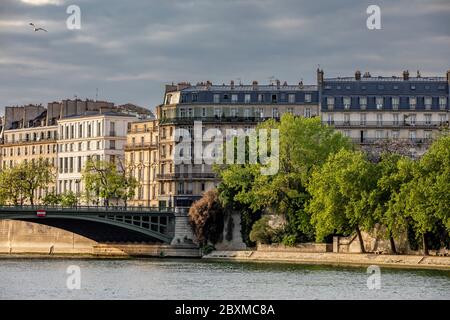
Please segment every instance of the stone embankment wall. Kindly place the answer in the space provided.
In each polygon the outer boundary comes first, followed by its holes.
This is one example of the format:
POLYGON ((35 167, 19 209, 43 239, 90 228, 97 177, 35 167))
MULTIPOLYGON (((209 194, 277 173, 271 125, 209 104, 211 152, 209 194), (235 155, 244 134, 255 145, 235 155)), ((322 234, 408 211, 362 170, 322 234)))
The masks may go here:
POLYGON ((169 257, 200 257, 199 249, 195 246, 181 245, 183 246, 161 244, 121 243, 99 243, 88 238, 57 228, 30 222, 17 221, 11 220, 0 220, 0 254, 9 254, 13 255, 20 254, 61 255, 112 256, 134 256, 169 257))
POLYGON ((206 259, 257 262, 295 263, 304 264, 334 265, 347 266, 364 266, 373 265, 404 268, 433 269, 437 269, 450 270, 450 257, 402 255, 357 254, 335 253, 330 252, 322 253, 315 253, 299 252, 247 250, 245 251, 214 251, 202 258, 206 259))

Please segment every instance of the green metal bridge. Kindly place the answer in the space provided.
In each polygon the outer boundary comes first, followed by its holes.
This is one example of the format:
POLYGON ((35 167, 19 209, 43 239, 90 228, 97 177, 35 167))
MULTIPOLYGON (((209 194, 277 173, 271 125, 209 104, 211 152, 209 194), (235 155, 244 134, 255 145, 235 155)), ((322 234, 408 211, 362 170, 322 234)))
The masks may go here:
MULTIPOLYGON (((81 206, 71 207, 49 206, 0 206, 0 219, 6 219, 28 221, 57 227, 77 233, 84 233, 95 234, 96 230, 105 229, 113 229, 111 233, 122 234, 130 233, 139 235, 143 238, 154 239, 165 243, 169 243, 173 240, 175 231, 175 222, 177 214, 175 208, 116 206, 103 207, 99 206, 81 206), (89 226, 92 230, 88 232, 89 226)), ((180 210, 186 213, 187 210, 180 210)))

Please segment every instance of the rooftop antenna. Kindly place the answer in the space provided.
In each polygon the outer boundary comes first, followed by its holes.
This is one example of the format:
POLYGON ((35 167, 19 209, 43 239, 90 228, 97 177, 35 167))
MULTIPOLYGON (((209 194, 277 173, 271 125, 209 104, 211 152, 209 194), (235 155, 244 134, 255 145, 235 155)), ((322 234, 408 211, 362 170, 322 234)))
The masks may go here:
POLYGON ((98 88, 96 88, 96 93, 95 100, 97 103, 98 97, 98 88))
POLYGON ((268 78, 269 79, 269 83, 272 84, 275 82, 275 75, 274 77, 273 75, 268 78))

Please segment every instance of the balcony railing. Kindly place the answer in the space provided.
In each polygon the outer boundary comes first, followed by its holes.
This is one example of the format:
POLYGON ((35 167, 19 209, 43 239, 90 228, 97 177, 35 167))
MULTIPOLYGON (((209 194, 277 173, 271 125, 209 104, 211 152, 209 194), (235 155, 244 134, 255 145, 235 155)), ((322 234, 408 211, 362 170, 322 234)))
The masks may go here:
POLYGON ((355 143, 360 144, 381 144, 390 142, 391 143, 396 143, 396 142, 414 145, 428 144, 432 142, 434 140, 431 138, 354 138, 351 140, 355 143))
POLYGON ((23 139, 13 140, 15 141, 7 140, 9 141, 4 140, 4 144, 6 145, 21 144, 26 144, 40 142, 56 142, 56 138, 52 137, 43 137, 45 138, 29 139, 23 139))
POLYGON ((162 180, 174 180, 195 179, 214 179, 218 178, 216 174, 208 172, 210 173, 202 172, 204 173, 198 172, 194 172, 192 173, 173 173, 157 174, 157 179, 162 180))
POLYGON ((142 143, 130 143, 125 145, 125 150, 131 150, 142 149, 151 148, 155 148, 157 147, 156 142, 146 142, 142 143))
POLYGON ((417 121, 413 122, 409 121, 323 121, 323 123, 337 127, 384 127, 382 128, 391 127, 406 127, 410 128, 421 127, 431 128, 448 127, 450 122, 436 121, 417 121))
POLYGON ((164 118, 160 120, 160 124, 188 124, 194 121, 201 121, 207 123, 255 123, 264 121, 270 119, 279 119, 279 117, 255 117, 233 116, 218 116, 214 117, 182 117, 164 118))

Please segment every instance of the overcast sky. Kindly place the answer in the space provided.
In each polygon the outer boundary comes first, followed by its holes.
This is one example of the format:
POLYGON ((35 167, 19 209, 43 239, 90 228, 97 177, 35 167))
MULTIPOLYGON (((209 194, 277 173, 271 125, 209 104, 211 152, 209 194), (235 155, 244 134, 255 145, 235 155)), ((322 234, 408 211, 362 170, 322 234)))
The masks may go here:
POLYGON ((210 80, 215 83, 234 81, 268 83, 271 76, 290 83, 315 83, 317 64, 323 68, 326 77, 352 75, 356 69, 370 72, 374 75, 400 75, 405 68, 413 72, 420 68, 423 75, 443 75, 450 67, 450 0, 390 0, 384 1, 346 0, 312 1, 290 0, 103 0, 0 0, 0 107, 28 103, 41 103, 68 98, 94 98, 98 87, 98 98, 119 103, 131 102, 152 109, 163 100, 163 88, 166 83, 185 81, 195 82, 210 80), (366 7, 375 3, 381 7, 382 30, 368 30, 366 26, 366 7), (66 26, 66 7, 76 3, 81 9, 81 30, 68 30, 66 26), (45 27, 49 33, 33 32, 29 22, 45 27))

